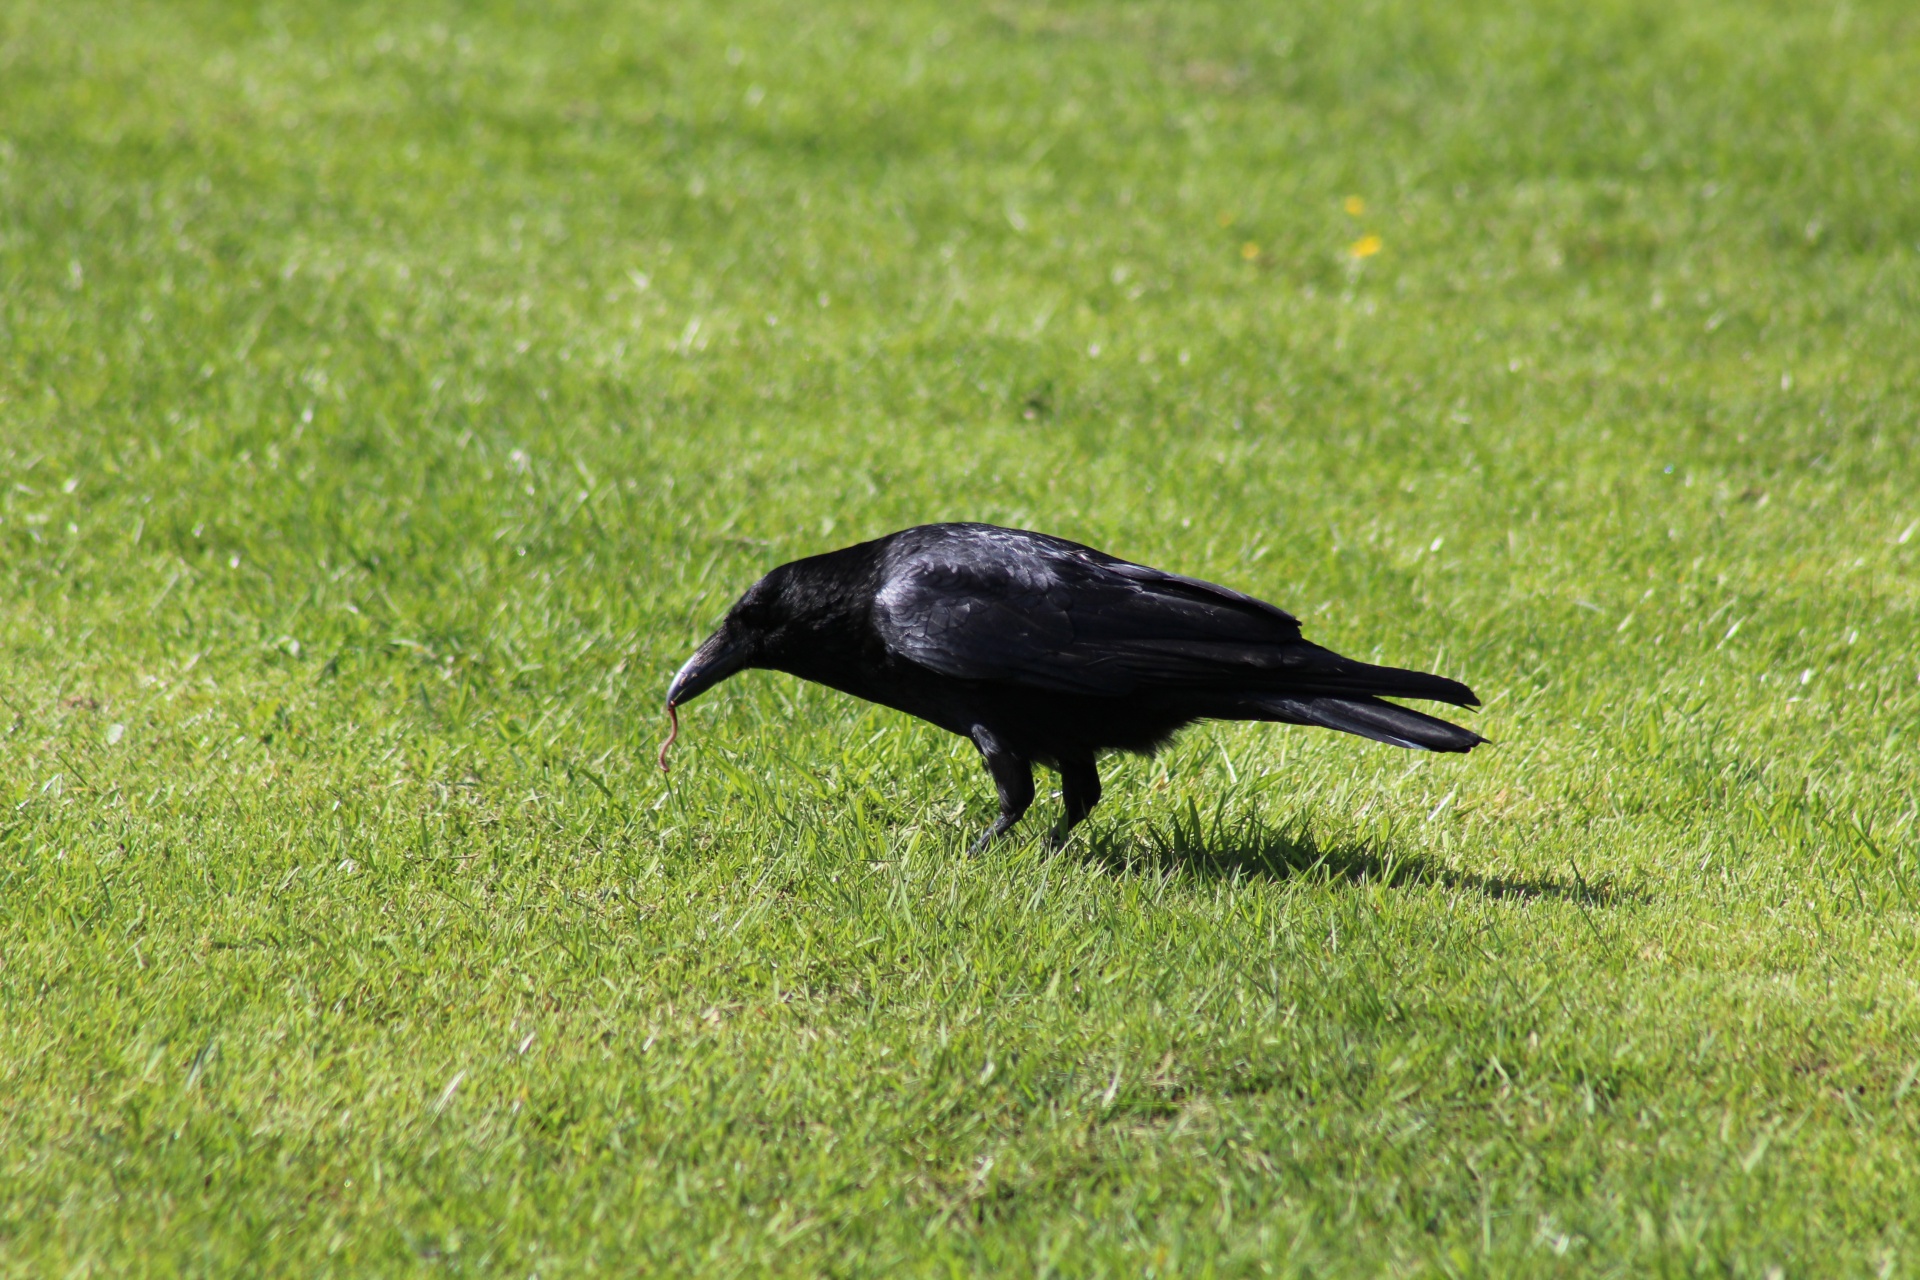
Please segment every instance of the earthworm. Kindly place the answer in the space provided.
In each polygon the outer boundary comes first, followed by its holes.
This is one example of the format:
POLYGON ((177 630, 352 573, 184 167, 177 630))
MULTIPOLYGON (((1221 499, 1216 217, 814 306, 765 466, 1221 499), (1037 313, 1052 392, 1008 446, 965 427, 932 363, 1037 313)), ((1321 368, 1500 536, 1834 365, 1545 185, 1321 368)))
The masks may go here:
POLYGON ((658 765, 663 774, 669 772, 669 763, 668 754, 676 739, 678 734, 677 710, 673 703, 668 702, 667 709, 671 725, 670 734, 660 747, 658 758, 658 765))

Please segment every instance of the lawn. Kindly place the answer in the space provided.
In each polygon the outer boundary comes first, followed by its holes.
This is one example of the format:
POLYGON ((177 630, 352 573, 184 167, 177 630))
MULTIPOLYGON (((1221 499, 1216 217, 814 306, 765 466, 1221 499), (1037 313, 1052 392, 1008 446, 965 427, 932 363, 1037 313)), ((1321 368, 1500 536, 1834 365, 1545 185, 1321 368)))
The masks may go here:
POLYGON ((235 3, 15 0, 0 10, 0 1275, 1399 1275, 1920 1276, 1920 12, 1907 0, 1301 0, 1297 3, 235 3), (735 595, 771 564, 927 520, 1032 526, 1275 599, 1340 651, 1468 680, 1491 748, 1442 758, 1281 726, 1202 725, 1157 759, 1111 763, 1106 802, 1066 849, 1048 848, 1052 775, 1020 837, 966 857, 994 802, 972 747, 916 721, 771 673, 741 676, 686 710, 672 775, 655 769, 666 680, 735 595))

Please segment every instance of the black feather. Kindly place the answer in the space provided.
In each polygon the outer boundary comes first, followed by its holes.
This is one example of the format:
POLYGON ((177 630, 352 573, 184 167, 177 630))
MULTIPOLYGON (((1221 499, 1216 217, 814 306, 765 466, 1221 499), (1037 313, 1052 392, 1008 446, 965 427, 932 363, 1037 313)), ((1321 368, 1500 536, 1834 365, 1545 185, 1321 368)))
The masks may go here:
POLYGON ((1069 827, 1099 798, 1096 756, 1110 750, 1151 752, 1187 723, 1204 718, 1265 720, 1325 727, 1416 750, 1466 751, 1485 740, 1463 727, 1381 700, 1392 696, 1478 706, 1469 687, 1440 675, 1356 662, 1304 640, 1297 619, 1278 607, 1226 587, 1132 563, 1064 539, 978 523, 917 526, 884 538, 778 567, 750 589, 674 681, 668 701, 675 706, 746 666, 781 670, 911 713, 975 741, 999 787, 1002 813, 989 837, 1013 825, 1032 798, 1031 765, 1037 761, 1060 769, 1069 827))

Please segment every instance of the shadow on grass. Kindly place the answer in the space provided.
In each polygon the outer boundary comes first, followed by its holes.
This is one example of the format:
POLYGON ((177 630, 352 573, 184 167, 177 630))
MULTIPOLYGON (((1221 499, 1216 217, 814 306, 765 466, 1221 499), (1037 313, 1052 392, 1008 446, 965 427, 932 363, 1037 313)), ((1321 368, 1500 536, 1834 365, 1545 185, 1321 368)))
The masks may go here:
POLYGON ((1261 879, 1279 881, 1300 878, 1394 887, 1437 887, 1474 893, 1492 899, 1561 900, 1585 907, 1644 900, 1642 895, 1605 879, 1589 880, 1573 867, 1573 879, 1492 877, 1451 869, 1424 855, 1398 853, 1389 841, 1320 841, 1307 823, 1276 829, 1252 817, 1229 826, 1217 820, 1208 824, 1192 813, 1165 826, 1149 828, 1143 833, 1097 837, 1089 843, 1073 842, 1083 859, 1117 873, 1176 869, 1210 879, 1261 879))

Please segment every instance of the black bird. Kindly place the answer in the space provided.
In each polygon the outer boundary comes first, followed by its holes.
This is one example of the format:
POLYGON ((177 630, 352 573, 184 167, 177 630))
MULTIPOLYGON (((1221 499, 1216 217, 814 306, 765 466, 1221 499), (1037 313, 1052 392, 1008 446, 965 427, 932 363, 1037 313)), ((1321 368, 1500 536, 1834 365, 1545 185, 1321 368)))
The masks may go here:
POLYGON ((751 587, 675 676, 667 694, 670 711, 744 668, 776 669, 920 717, 975 743, 999 791, 1000 817, 974 846, 975 852, 1018 822, 1033 800, 1032 763, 1048 764, 1061 776, 1066 831, 1086 817, 1102 795, 1095 759, 1104 751, 1154 752, 1183 726, 1200 719, 1252 720, 1323 726, 1406 748, 1465 753, 1485 739, 1457 725, 1381 700, 1385 696, 1479 706, 1469 687, 1442 676, 1357 662, 1303 640, 1297 619, 1275 606, 1223 586, 1135 564, 1061 538, 974 522, 923 525, 774 568, 751 587))

